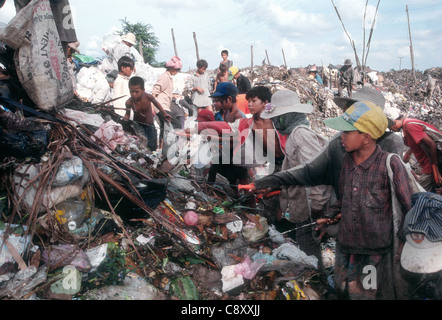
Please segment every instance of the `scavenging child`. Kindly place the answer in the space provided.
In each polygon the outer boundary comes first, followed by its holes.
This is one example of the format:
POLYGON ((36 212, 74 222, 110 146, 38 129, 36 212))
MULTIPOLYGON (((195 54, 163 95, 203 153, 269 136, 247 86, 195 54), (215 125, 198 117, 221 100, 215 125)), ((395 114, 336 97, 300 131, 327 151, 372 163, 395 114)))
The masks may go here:
POLYGON ((133 110, 134 114, 133 120, 141 125, 144 129, 148 142, 148 148, 152 151, 156 151, 157 147, 157 131, 154 122, 154 113, 152 103, 156 106, 166 121, 171 121, 171 116, 165 111, 161 105, 153 96, 145 91, 144 80, 140 77, 134 77, 129 80, 130 97, 126 102, 126 113, 124 119, 128 120, 130 116, 130 111, 133 110))

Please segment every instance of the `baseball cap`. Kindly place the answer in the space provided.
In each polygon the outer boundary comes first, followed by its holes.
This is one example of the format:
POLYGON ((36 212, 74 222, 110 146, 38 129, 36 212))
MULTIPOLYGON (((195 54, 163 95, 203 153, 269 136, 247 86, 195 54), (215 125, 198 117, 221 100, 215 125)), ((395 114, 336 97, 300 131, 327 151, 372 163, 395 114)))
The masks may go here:
POLYGON ((387 117, 381 108, 372 102, 368 101, 359 101, 350 106, 342 116, 324 120, 325 125, 337 131, 359 131, 370 134, 373 139, 378 139, 385 133, 388 123, 387 117))
POLYGON ((236 97, 238 94, 238 90, 235 85, 229 82, 222 82, 218 84, 215 91, 211 96, 211 97, 228 96, 232 96, 236 97))
POLYGON ((227 79, 232 80, 234 77, 239 71, 238 67, 234 66, 233 66, 229 68, 229 78, 227 79))
POLYGON ((210 121, 214 121, 215 119, 214 113, 209 110, 205 109, 204 109, 200 111, 196 119, 196 121, 203 122, 210 121))

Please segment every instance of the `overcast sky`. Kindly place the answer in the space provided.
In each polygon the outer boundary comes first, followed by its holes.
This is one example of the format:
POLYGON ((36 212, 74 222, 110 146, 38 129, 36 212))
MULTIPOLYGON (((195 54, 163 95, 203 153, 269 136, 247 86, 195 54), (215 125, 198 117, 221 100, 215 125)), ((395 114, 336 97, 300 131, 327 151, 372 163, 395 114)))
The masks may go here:
MULTIPOLYGON (((347 57, 355 61, 355 56, 331 0, 227 0, 222 1, 202 0, 70 0, 82 53, 98 58, 104 56, 101 47, 104 37, 121 28, 121 20, 126 18, 130 23, 150 24, 160 43, 157 61, 167 61, 174 53, 171 29, 174 30, 178 54, 183 61, 183 71, 195 68, 197 56, 193 34, 196 34, 200 58, 208 61, 210 69, 218 68, 221 49, 228 49, 234 64, 241 68, 251 66, 251 46, 253 46, 253 65, 259 65, 266 57, 266 50, 272 65, 284 65, 283 50, 288 67, 299 67, 314 64, 328 66, 342 64, 347 57)), ((381 0, 376 18, 376 23, 366 64, 377 71, 387 71, 391 69, 411 69, 410 42, 406 9, 408 4, 415 68, 422 71, 432 67, 442 67, 442 39, 441 34, 442 0, 381 0)), ((364 40, 363 19, 366 0, 334 0, 345 27, 355 44, 358 55, 362 58, 364 40)), ((366 14, 366 42, 368 37, 378 0, 368 0, 369 8, 366 14)), ((7 0, 5 5, 0 11, 0 22, 8 22, 15 13, 12 0, 7 0)))

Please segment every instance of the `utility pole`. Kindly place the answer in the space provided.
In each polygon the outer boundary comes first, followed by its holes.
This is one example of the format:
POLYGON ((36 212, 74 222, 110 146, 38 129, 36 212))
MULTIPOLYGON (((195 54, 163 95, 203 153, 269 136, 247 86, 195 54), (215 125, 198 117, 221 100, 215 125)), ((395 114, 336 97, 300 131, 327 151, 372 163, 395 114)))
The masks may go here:
POLYGON ((253 69, 254 64, 253 63, 253 59, 254 61, 253 56, 253 44, 251 47, 251 69, 253 69))
POLYGON ((197 41, 196 34, 194 31, 193 34, 196 50, 197 60, 198 61, 200 60, 199 55, 198 45, 197 41))
POLYGON ((400 59, 399 62, 399 72, 401 69, 401 61, 403 57, 397 57, 400 59))
POLYGON ((141 56, 143 59, 143 63, 145 62, 144 59, 144 55, 142 43, 140 40, 139 45, 139 52, 141 56))
POLYGON ((282 49, 282 53, 284 61, 285 66, 287 69, 287 64, 285 56, 284 49, 282 49))
POLYGON ((174 34, 174 30, 172 27, 171 31, 173 43, 174 48, 175 56, 179 57, 177 50, 175 38, 174 34))
POLYGON ((408 22, 408 26, 410 42, 410 52, 411 56, 412 70, 412 74, 414 81, 415 84, 416 82, 416 78, 414 64, 414 59, 413 48, 411 34, 410 25, 408 9, 408 5, 406 5, 407 18, 408 22))
POLYGON ((267 59, 268 65, 270 65, 270 62, 267 50, 265 50, 266 55, 267 59))

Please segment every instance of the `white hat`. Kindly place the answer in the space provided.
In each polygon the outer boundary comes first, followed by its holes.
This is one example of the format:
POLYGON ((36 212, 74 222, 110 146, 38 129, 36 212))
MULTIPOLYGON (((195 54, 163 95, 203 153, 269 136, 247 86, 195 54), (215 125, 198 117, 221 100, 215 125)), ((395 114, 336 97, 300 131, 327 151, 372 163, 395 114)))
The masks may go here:
POLYGON ((393 120, 397 119, 401 114, 399 109, 392 107, 386 107, 384 110, 385 113, 387 117, 393 120))
POLYGON ((424 234, 416 233, 411 233, 406 235, 406 241, 401 256, 401 265, 406 270, 415 273, 434 273, 442 270, 442 242, 430 242, 424 234))
POLYGON ((271 103, 267 104, 264 111, 261 113, 260 117, 263 119, 268 119, 276 117, 285 114, 294 112, 301 113, 306 113, 308 114, 313 112, 313 106, 310 104, 302 104, 296 92, 289 90, 282 90, 273 94, 271 99, 271 103))
POLYGON ((126 35, 122 37, 122 40, 131 44, 134 45, 136 44, 136 36, 132 33, 127 33, 126 35))

